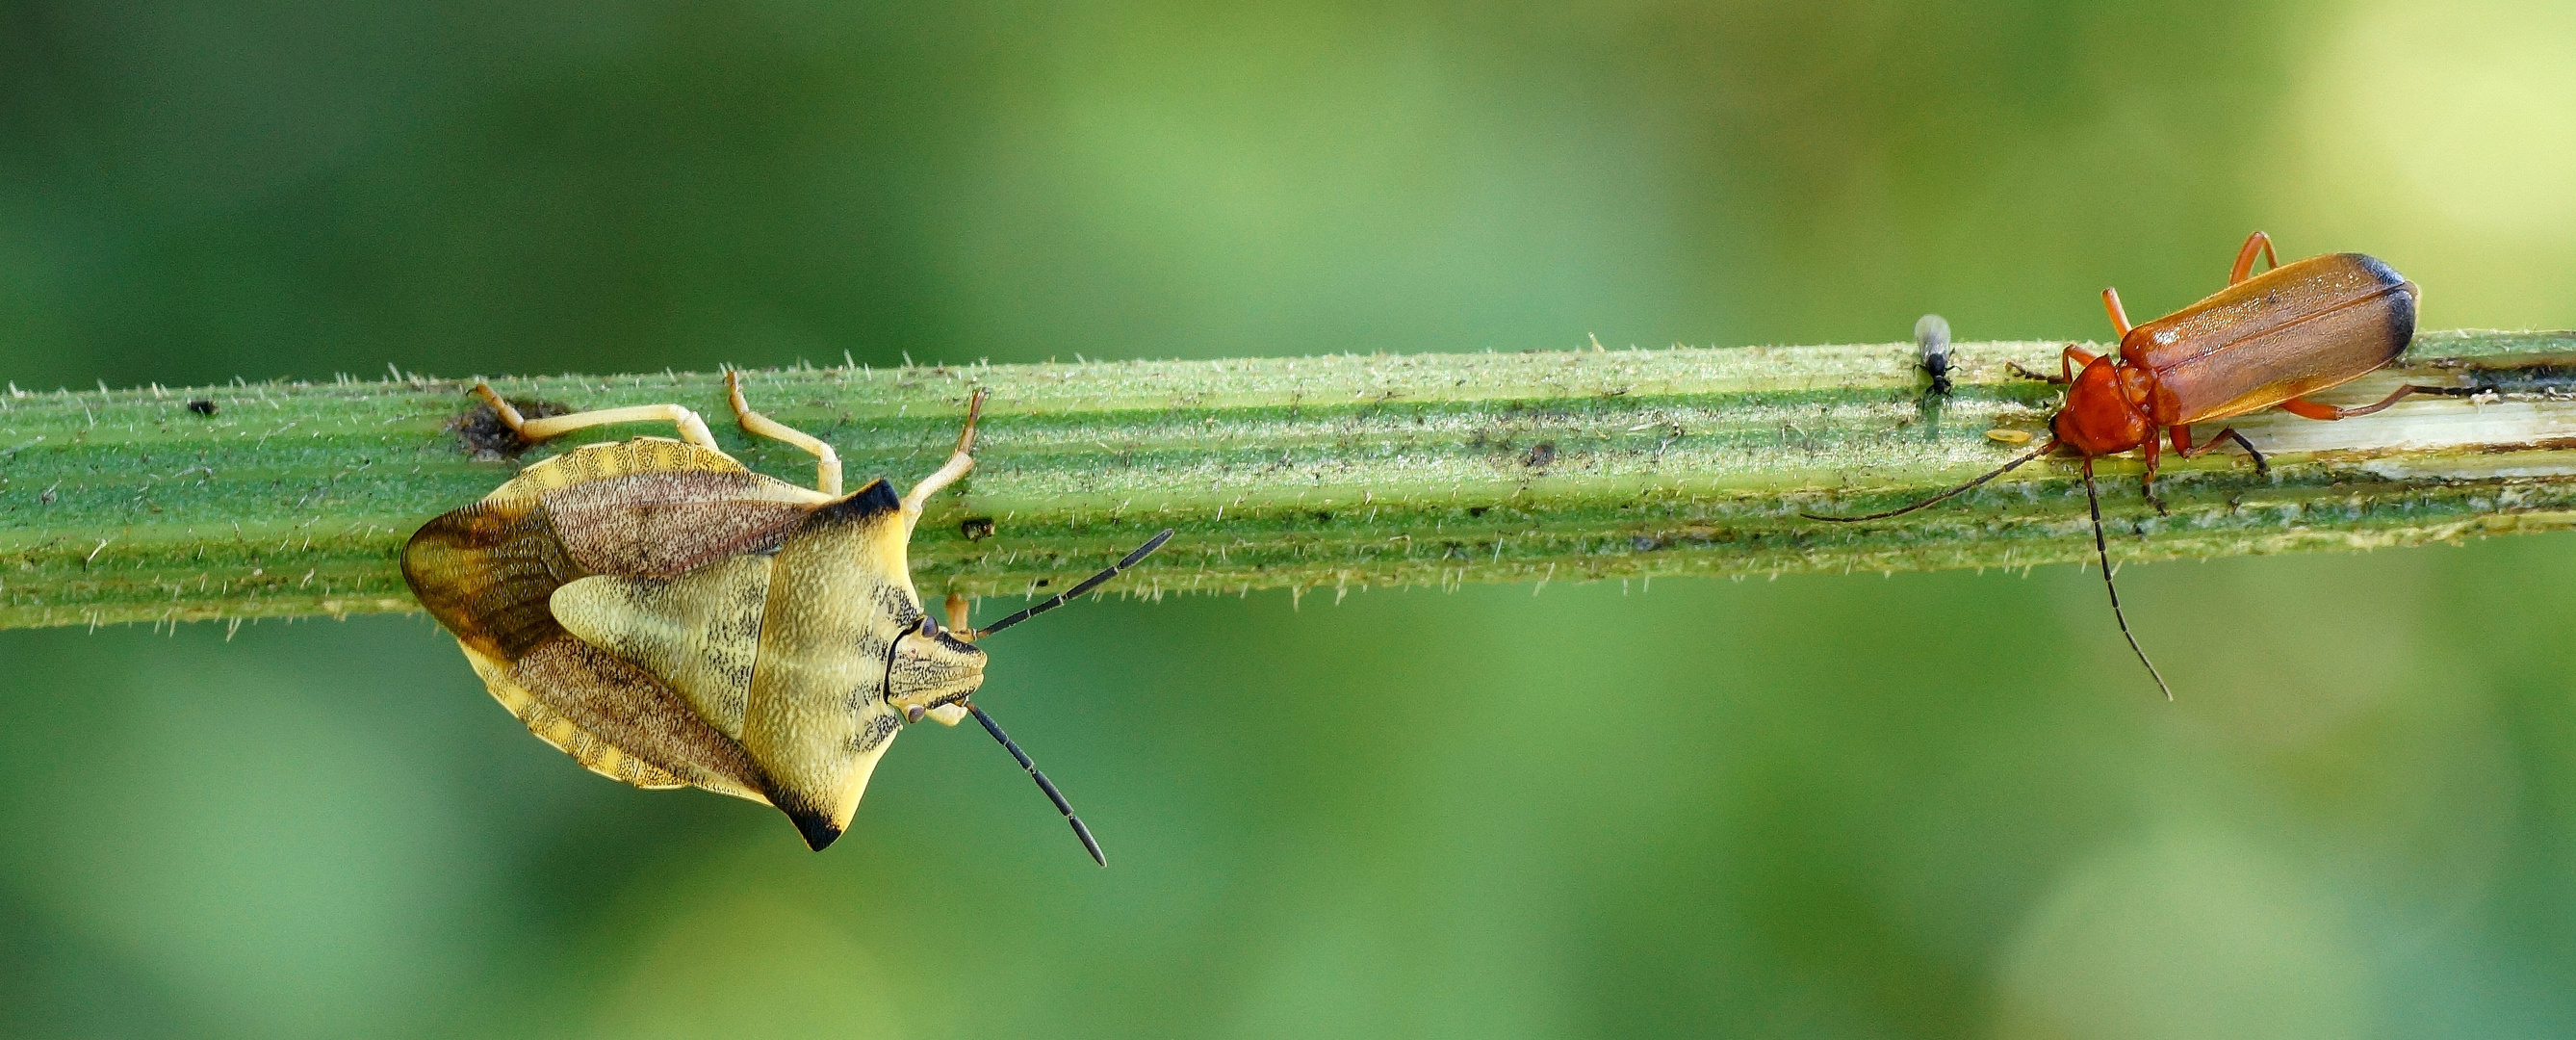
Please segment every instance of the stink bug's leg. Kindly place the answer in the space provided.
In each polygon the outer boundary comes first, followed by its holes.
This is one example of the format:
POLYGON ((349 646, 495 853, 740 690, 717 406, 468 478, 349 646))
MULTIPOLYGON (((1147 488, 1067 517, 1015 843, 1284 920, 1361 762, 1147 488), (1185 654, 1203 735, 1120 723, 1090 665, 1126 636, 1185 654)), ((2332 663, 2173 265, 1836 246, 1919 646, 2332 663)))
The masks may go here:
POLYGON ((2125 337, 2132 327, 2125 314, 2123 306, 2115 288, 2106 287, 2103 294, 2105 308, 2118 336, 2125 337))
POLYGON ((2305 418, 2327 421, 2369 415, 2389 407, 2401 399, 2426 388, 2405 385, 2377 403, 2359 408, 2341 408, 2295 397, 2280 404, 2283 409, 2305 418))
POLYGON ((965 424, 952 455, 942 467, 925 478, 903 497, 902 502, 908 525, 917 522, 929 497, 965 475, 975 464, 971 454, 976 425, 986 392, 979 388, 971 396, 965 424))
POLYGON ((2188 424, 2172 427, 2172 442, 2177 454, 2185 458, 2193 458, 2216 449, 2223 442, 2231 439, 2244 449, 2256 466, 2258 474, 2268 472, 2268 461, 2246 438, 2231 427, 2222 430, 2197 446, 2193 445, 2188 424))
POLYGON ((2120 604, 2108 559, 2097 492, 2095 487, 2090 456, 2083 460, 2083 474, 2097 547, 2097 554, 2116 621, 2124 637, 2170 702, 2173 698, 2171 691, 2130 631, 2120 604))
POLYGON ((1014 757, 1061 813, 1086 849, 1101 867, 1106 867, 1105 855, 1087 827, 1072 810, 1068 802, 1042 771, 1036 768, 1032 761, 984 711, 970 703, 962 704, 1000 744, 1014 757))
POLYGON ((493 406, 501 421, 522 438, 532 442, 542 441, 579 429, 616 423, 664 421, 674 423, 684 441, 724 456, 704 423, 693 411, 676 404, 645 405, 606 409, 535 419, 526 419, 486 383, 478 381, 473 391, 493 406))
POLYGON ((525 420, 518 410, 489 386, 488 382, 478 380, 472 389, 473 393, 483 398, 505 425, 523 439, 532 439, 525 432, 525 420))
POLYGON ((2258 230, 2250 235, 2241 248, 2232 268, 2228 284, 2233 285, 2244 280, 2250 275, 2254 258, 2259 253, 2267 261, 2267 269, 2278 267, 2271 240, 2265 232, 2258 230))
POLYGON ((949 629, 962 635, 973 632, 971 625, 970 603, 964 595, 952 592, 946 597, 945 604, 949 629))
POLYGON ((746 432, 786 443, 817 457, 817 490, 826 495, 838 497, 842 492, 843 472, 837 453, 830 445, 810 435, 775 421, 750 408, 741 390, 738 370, 727 370, 726 377, 729 401, 739 423, 746 432))

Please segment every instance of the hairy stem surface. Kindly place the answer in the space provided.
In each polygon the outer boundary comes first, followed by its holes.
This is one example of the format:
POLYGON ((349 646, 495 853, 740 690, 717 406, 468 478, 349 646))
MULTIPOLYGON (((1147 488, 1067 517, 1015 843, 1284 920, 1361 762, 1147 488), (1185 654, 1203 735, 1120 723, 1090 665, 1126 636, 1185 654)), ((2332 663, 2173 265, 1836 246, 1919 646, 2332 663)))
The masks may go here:
MULTIPOLYGON (((1987 431, 2018 431, 2043 440, 2058 389, 2008 374, 2006 362, 2053 370, 2059 341, 1958 344, 1952 397, 1929 398, 1910 344, 791 370, 746 376, 753 405, 838 447, 856 486, 877 474, 905 488, 945 458, 971 390, 989 389, 977 470, 932 503, 911 550, 922 594, 1043 595, 1113 560, 1163 526, 1179 529, 1172 543, 1121 581, 1144 593, 2026 566, 2091 556, 2085 499, 2073 460, 2046 458, 1941 505, 1878 523, 1828 526, 1796 514, 1876 512, 1955 485, 2024 451, 1987 431)), ((483 496, 521 464, 590 440, 672 433, 666 425, 586 431, 508 458, 469 441, 507 449, 460 381, 403 376, 379 381, 9 393, 0 399, 0 627, 297 616, 415 609, 394 564, 401 544, 424 519, 483 496)), ((2099 462, 2114 559, 2137 560, 2415 544, 2576 526, 2576 335, 2471 331, 2419 335, 2404 364, 2324 395, 2336 404, 2375 400, 2400 383, 2491 390, 2476 397, 2415 397, 2375 416, 2324 424, 2272 412, 2233 423, 2274 463, 2263 477, 2237 451, 2164 461, 2161 514, 2140 495, 2134 458, 2099 462)), ((705 415, 725 446, 761 472, 809 484, 810 457, 743 436, 730 420, 720 375, 664 374, 496 380, 504 395, 557 412, 676 401, 705 415)))

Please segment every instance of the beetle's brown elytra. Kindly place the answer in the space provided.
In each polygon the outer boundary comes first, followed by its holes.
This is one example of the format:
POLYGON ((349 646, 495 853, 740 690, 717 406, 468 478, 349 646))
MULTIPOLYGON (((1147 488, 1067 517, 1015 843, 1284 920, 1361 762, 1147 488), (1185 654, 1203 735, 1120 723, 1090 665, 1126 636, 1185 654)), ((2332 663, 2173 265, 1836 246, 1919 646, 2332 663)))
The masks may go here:
MULTIPOLYGON (((694 786, 776 806, 818 851, 844 833, 877 763, 905 724, 927 718, 952 726, 972 713, 1030 772, 1104 866, 1097 844, 1051 783, 968 698, 982 685, 985 657, 971 629, 944 630, 926 614, 909 577, 907 544, 929 498, 969 472, 982 391, 971 396, 963 431, 947 462, 900 497, 883 478, 843 495, 840 459, 828 444, 752 411, 729 372, 729 401, 744 431, 803 448, 818 459, 814 490, 751 472, 720 449, 697 414, 674 403, 527 419, 483 383, 475 388, 511 430, 533 442, 591 426, 638 421, 673 422, 682 440, 652 437, 583 446, 528 467, 480 501, 430 520, 404 547, 402 571, 422 605, 455 636, 490 693, 540 737, 596 772, 644 788, 694 786)), ((1168 537, 1169 532, 1080 587, 1087 590, 1132 565, 1168 537)), ((1061 597, 994 625, 994 632, 1070 597, 1061 597)))

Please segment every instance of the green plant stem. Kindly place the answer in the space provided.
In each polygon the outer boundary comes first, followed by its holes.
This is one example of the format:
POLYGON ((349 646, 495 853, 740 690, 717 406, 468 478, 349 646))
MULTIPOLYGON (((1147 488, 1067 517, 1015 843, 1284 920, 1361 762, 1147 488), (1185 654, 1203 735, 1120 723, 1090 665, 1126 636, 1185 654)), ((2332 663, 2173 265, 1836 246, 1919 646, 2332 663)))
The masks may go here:
MULTIPOLYGON (((1950 502, 1890 521, 1840 526, 1801 519, 1799 510, 1852 513, 1888 508, 1966 480, 2023 450, 1988 437, 1995 428, 2044 437, 2058 389, 2006 374, 2006 361, 2054 372, 2059 342, 1958 344, 1955 395, 1927 399, 1911 345, 1340 356, 1281 359, 806 369, 748 375, 754 406, 837 445, 856 484, 877 474, 906 487, 941 461, 972 388, 990 390, 976 472, 932 504, 911 549, 923 595, 1018 596, 1062 587, 1167 525, 1181 535, 1115 587, 1146 594, 1810 572, 2025 566, 2087 559, 2093 550, 2074 462, 2047 458, 1950 502)), ((476 408, 464 381, 403 378, 165 390, 19 392, 0 397, 0 627, 330 615, 415 609, 394 564, 401 544, 424 519, 487 494, 517 464, 473 457, 450 424, 476 408)), ((2132 560, 2404 545, 2576 525, 2576 338, 2560 334, 2456 332, 2421 335, 2404 364, 2329 395, 2338 402, 2374 399, 2399 383, 2496 389, 2488 398, 2418 397, 2373 417, 2320 424, 2272 412, 2235 423, 2273 459, 2265 476, 2233 449, 2185 461, 2165 453, 2161 515, 2140 495, 2133 456, 2099 463, 2115 557, 2132 560)), ((729 420, 719 376, 659 374, 497 380, 503 394, 578 410, 675 401, 707 415, 720 441, 760 472, 808 483, 811 461, 783 445, 748 440, 729 420)), ((671 431, 637 426, 583 432, 531 450, 529 461, 580 442, 671 431)))

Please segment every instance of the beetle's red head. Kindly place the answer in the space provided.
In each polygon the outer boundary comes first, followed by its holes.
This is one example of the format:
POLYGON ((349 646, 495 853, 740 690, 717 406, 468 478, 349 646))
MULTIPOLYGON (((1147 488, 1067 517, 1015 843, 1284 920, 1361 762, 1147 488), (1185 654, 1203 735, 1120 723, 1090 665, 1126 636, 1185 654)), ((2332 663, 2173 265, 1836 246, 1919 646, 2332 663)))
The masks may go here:
POLYGON ((2116 364, 2111 356, 2101 356, 2086 365, 2074 378, 2063 407, 2051 423, 2058 441, 2085 456, 2109 455, 2136 448, 2154 435, 2154 428, 2138 403, 2144 399, 2143 371, 2116 364))

